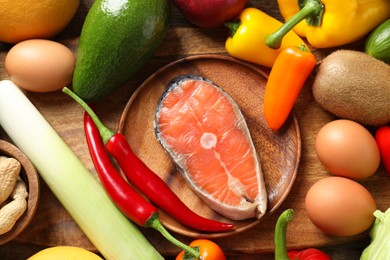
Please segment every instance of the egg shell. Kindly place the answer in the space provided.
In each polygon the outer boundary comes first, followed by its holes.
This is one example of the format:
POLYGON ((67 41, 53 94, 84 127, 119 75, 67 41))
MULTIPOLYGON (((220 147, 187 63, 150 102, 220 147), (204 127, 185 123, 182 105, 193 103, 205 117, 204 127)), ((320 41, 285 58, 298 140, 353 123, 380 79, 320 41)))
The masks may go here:
POLYGON ((379 166, 380 162, 380 152, 374 137, 365 127, 358 123, 350 120, 342 119, 329 122, 321 128, 317 134, 315 145, 317 156, 319 160, 329 172, 339 176, 342 176, 358 180, 366 178, 375 173, 379 166))
POLYGON ((356 181, 343 177, 335 176, 331 176, 319 180, 310 187, 305 199, 305 207, 309 218, 314 225, 327 234, 338 236, 351 236, 359 234, 370 228, 375 219, 373 214, 377 207, 374 199, 370 192, 363 186, 356 181))
POLYGON ((61 89, 71 83, 75 62, 75 56, 71 50, 64 45, 55 41, 40 39, 33 39, 20 42, 12 47, 7 54, 5 60, 5 68, 10 78, 15 84, 24 89, 35 92, 49 92, 61 89))

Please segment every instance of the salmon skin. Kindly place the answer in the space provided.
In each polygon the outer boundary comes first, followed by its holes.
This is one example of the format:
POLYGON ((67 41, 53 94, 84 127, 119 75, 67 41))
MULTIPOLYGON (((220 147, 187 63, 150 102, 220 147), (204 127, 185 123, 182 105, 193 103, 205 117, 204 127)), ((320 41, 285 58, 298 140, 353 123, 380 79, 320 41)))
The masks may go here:
POLYGON ((261 218, 267 210, 267 194, 260 162, 244 117, 235 101, 225 91, 209 80, 202 77, 191 75, 182 75, 172 80, 162 94, 158 102, 154 122, 156 136, 159 142, 172 159, 193 191, 213 210, 226 217, 233 220, 242 220, 252 218, 261 218))

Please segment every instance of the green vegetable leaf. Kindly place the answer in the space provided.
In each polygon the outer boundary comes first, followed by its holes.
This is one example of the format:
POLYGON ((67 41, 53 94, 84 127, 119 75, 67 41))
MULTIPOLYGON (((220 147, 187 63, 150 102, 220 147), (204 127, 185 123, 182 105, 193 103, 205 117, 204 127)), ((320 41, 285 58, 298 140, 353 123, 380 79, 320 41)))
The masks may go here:
POLYGON ((383 212, 379 211, 381 210, 377 210, 373 213, 376 219, 370 231, 371 241, 370 245, 364 249, 360 259, 362 260, 385 259, 389 259, 390 255, 390 208, 383 212))

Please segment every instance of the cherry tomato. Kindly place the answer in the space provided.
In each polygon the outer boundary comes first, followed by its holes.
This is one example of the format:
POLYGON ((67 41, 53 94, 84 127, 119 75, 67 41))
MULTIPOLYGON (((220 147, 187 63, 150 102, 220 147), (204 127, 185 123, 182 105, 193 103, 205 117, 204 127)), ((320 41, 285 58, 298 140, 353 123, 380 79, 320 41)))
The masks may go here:
MULTIPOLYGON (((196 239, 189 244, 190 247, 199 247, 199 252, 202 260, 226 260, 226 258, 222 250, 217 244, 212 241, 205 239, 196 239)), ((180 260, 191 259, 189 258, 184 258, 184 251, 182 251, 177 255, 176 260, 180 260)))

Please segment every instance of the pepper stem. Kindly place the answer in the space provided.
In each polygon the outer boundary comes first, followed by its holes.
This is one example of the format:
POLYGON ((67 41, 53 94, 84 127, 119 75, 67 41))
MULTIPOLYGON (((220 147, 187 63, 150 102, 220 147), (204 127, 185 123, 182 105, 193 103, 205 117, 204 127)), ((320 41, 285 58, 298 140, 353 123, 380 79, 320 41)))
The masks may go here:
POLYGON ((85 101, 84 101, 67 87, 65 87, 61 90, 75 100, 78 104, 82 106, 82 107, 90 116, 99 130, 99 132, 102 138, 104 143, 106 143, 115 133, 105 126, 98 117, 92 109, 88 105, 85 101))
POLYGON ((235 21, 233 22, 229 22, 225 23, 225 25, 229 30, 229 35, 232 39, 236 33, 238 29, 241 24, 241 22, 239 21, 235 21))
POLYGON ((181 242, 172 236, 165 228, 161 223, 157 215, 156 213, 156 215, 148 220, 147 226, 153 228, 158 231, 169 241, 176 246, 189 253, 196 259, 200 259, 200 253, 195 249, 181 242))
POLYGON ((299 46, 297 46, 299 50, 303 51, 304 52, 308 52, 308 48, 304 45, 306 44, 302 44, 299 46))
POLYGON ((299 23, 304 19, 308 19, 307 20, 308 25, 313 26, 319 26, 321 23, 322 15, 324 8, 324 6, 320 0, 304 0, 303 6, 299 12, 298 12, 281 26, 278 30, 271 34, 266 37, 265 42, 267 46, 271 48, 276 49, 280 48, 283 37, 295 26, 299 23))
POLYGON ((275 228, 274 243, 275 251, 274 249, 275 255, 275 260, 288 260, 289 258, 287 253, 286 240, 286 236, 287 226, 289 222, 291 222, 294 217, 294 210, 292 209, 287 209, 280 215, 278 219, 275 228))

